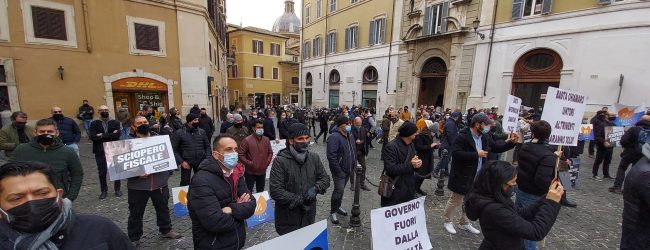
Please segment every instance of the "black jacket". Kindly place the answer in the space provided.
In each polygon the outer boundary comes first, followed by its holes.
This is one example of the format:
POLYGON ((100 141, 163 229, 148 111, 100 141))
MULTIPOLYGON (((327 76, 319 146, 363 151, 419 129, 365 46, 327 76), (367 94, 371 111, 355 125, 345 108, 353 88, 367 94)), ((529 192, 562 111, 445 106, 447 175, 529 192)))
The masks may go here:
POLYGON ((288 139, 289 134, 288 129, 290 125, 294 122, 292 118, 287 118, 283 120, 280 120, 278 123, 278 128, 280 139, 288 139))
POLYGON ((94 115, 94 108, 91 106, 89 105, 85 106, 83 105, 78 108, 78 114, 77 118, 81 120, 92 120, 94 115))
POLYGON ((431 178, 429 174, 432 172, 434 163, 433 154, 434 149, 430 146, 433 142, 433 138, 428 135, 422 133, 417 135, 413 143, 415 149, 417 153, 418 158, 422 160, 422 167, 416 171, 420 176, 424 176, 428 175, 427 180, 431 178))
POLYGON ((414 173, 414 169, 411 163, 411 160, 416 154, 413 144, 407 145, 406 144, 401 137, 399 137, 389 142, 385 147, 385 149, 382 154, 385 174, 392 178, 394 181, 394 189, 391 198, 381 198, 381 206, 383 207, 390 206, 409 201, 415 198, 415 190, 416 192, 414 173))
MULTIPOLYGON (((609 126, 613 126, 613 123, 608 120, 604 119, 597 119, 598 122, 594 123, 593 127, 594 139, 597 146, 605 147, 604 146, 604 142, 606 141, 605 128, 605 127, 609 126)), ((615 145, 611 145, 612 148, 615 145)))
POLYGON ((283 149, 277 155, 273 162, 270 175, 269 183, 270 196, 275 202, 275 227, 278 234, 282 235, 312 224, 314 223, 316 212, 316 201, 303 207, 303 195, 312 187, 316 187, 317 193, 324 194, 330 185, 330 176, 328 176, 318 154, 309 152, 303 165, 296 161, 288 149, 283 149))
POLYGON ((240 163, 234 170, 230 177, 225 177, 218 161, 210 156, 199 165, 197 173, 193 176, 188 192, 188 209, 192 224, 193 243, 195 249, 242 249, 246 241, 246 227, 245 220, 249 218, 254 214, 256 206, 255 198, 251 195, 248 203, 237 203, 236 199, 245 193, 250 193, 246 185, 243 175, 243 167, 240 163), (222 212, 223 207, 229 207, 233 210, 231 215, 222 212))
MULTIPOLYGON (((463 195, 467 194, 471 188, 476 175, 479 158, 475 142, 472 136, 471 130, 467 129, 460 134, 451 148, 452 161, 451 166, 448 187, 453 192, 463 195)), ((481 135, 482 147, 483 151, 500 153, 514 148, 515 144, 511 142, 503 142, 505 141, 496 142, 489 140, 486 135, 481 135)), ((482 160, 483 165, 487 163, 487 158, 482 160)))
POLYGON ((90 138, 93 142, 93 148, 92 152, 96 154, 104 154, 104 150, 103 143, 105 142, 116 141, 120 139, 121 133, 121 125, 119 121, 113 120, 109 120, 107 123, 107 130, 105 130, 103 125, 103 121, 99 120, 96 120, 91 123, 89 128, 90 138), (102 135, 98 137, 97 134, 101 133, 102 135))
POLYGON ((265 117, 263 126, 264 130, 264 134, 262 134, 270 139, 268 140, 276 140, 276 133, 274 123, 272 119, 270 118, 266 118, 265 117))
POLYGON ((523 144, 519 152, 519 162, 517 178, 517 185, 520 190, 526 193, 538 196, 542 196, 546 194, 554 177, 555 166, 557 161, 557 157, 546 142, 530 142, 523 144))
POLYGON ((362 126, 358 128, 356 126, 352 126, 352 133, 355 139, 356 152, 360 152, 365 156, 369 155, 368 154, 368 146, 367 141, 368 139, 367 132, 366 128, 362 126), (360 144, 356 144, 356 140, 360 140, 363 142, 360 144))
POLYGON ((622 230, 620 249, 648 249, 650 246, 650 166, 650 159, 643 157, 633 166, 625 179, 623 196, 624 202, 622 230))
MULTIPOLYGON (((53 243, 61 250, 95 249, 108 250, 127 250, 136 249, 124 232, 109 219, 95 215, 78 214, 73 211, 73 220, 67 227, 50 238, 53 243)), ((14 230, 3 220, 0 224, 0 249, 14 249, 14 243, 19 234, 14 230)))
POLYGON ((167 125, 173 130, 171 131, 175 131, 183 128, 183 124, 182 120, 178 117, 174 115, 170 115, 168 118, 168 122, 167 125))
POLYGON ((322 111, 318 118, 319 124, 321 130, 326 130, 328 129, 328 125, 329 117, 327 113, 323 112, 322 111))
POLYGON ((470 220, 475 220, 479 219, 484 238, 479 249, 511 250, 519 250, 524 249, 524 239, 536 241, 542 240, 548 233, 551 229, 556 219, 560 209, 560 205, 553 201, 545 199, 540 199, 536 204, 523 208, 517 208, 512 204, 504 204, 496 201, 492 198, 474 194, 470 194, 465 201, 464 206, 466 214, 470 220))
POLYGON ((55 120, 52 116, 50 119, 54 120, 57 124, 57 128, 59 132, 59 137, 64 144, 69 144, 78 143, 81 137, 81 133, 79 127, 75 121, 67 117, 64 117, 60 120, 55 120))
POLYGON ((339 176, 341 172, 349 174, 354 167, 356 167, 356 162, 357 162, 355 150, 355 139, 353 134, 350 134, 346 137, 339 132, 338 130, 334 130, 331 135, 327 140, 327 156, 329 168, 333 176, 334 175, 339 176))
POLYGON ((202 162, 206 157, 211 155, 211 148, 210 143, 206 135, 205 131, 199 128, 191 129, 184 125, 183 129, 175 131, 171 139, 171 142, 177 164, 180 164, 184 161, 193 166, 196 166, 202 162))
POLYGON ((644 129, 650 131, 650 121, 641 120, 633 127, 627 130, 624 134, 621 139, 621 146, 624 148, 622 154, 621 152, 621 157, 627 157, 631 160, 628 162, 636 162, 643 157, 643 156, 639 142, 639 135, 641 130, 644 129))

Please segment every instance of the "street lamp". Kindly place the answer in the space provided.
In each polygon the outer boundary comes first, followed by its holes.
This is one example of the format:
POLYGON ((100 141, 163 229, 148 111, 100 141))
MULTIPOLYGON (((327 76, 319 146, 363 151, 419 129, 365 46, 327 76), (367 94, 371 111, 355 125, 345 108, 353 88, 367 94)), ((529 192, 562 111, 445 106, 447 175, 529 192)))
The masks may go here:
POLYGON ((478 28, 480 24, 480 19, 479 21, 478 16, 472 23, 473 28, 475 33, 476 34, 483 40, 485 39, 485 35, 477 31, 478 28))
POLYGON ((63 80, 64 78, 64 70, 63 66, 59 66, 57 69, 60 76, 60 79, 63 80))
POLYGON ((363 180, 360 180, 362 175, 362 168, 360 164, 356 165, 354 176, 355 174, 354 181, 354 198, 353 205, 351 211, 351 216, 349 221, 349 225, 352 227, 360 227, 361 225, 360 214, 360 206, 359 202, 360 196, 360 187, 363 180))

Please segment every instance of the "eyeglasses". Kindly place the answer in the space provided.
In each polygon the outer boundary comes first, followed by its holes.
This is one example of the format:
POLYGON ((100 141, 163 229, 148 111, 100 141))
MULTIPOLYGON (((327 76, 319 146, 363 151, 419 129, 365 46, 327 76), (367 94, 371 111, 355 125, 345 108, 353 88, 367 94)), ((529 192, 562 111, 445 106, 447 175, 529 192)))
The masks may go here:
POLYGON ((53 114, 60 114, 63 112, 61 111, 52 111, 53 114))

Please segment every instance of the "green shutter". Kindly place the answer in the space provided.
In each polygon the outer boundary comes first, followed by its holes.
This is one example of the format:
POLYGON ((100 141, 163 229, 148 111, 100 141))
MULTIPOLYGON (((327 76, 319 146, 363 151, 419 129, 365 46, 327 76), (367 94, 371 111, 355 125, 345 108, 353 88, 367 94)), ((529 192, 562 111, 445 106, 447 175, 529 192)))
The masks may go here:
POLYGON ((524 0, 513 0, 512 5, 512 19, 514 20, 521 19, 523 16, 523 12, 524 4, 525 6, 524 0))

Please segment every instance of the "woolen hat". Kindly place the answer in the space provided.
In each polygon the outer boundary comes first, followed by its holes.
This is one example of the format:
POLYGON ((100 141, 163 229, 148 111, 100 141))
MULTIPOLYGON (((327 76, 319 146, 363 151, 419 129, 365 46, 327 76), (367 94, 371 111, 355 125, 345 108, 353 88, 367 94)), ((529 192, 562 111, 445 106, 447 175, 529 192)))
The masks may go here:
POLYGON ((338 116, 336 119, 336 123, 337 127, 342 125, 345 124, 349 123, 349 118, 345 116, 338 116))
POLYGON ((289 135, 289 139, 293 139, 300 136, 309 135, 310 133, 309 128, 305 125, 301 123, 293 123, 288 129, 289 135))
POLYGON ((241 114, 235 114, 234 116, 234 120, 237 121, 243 121, 243 118, 241 114))
POLYGON ((454 112, 450 114, 450 117, 460 117, 463 115, 459 112, 454 112))
POLYGON ((478 123, 484 123, 488 125, 491 125, 492 123, 491 119, 484 113, 481 112, 473 116, 471 120, 471 125, 478 123))
POLYGON ((417 128, 416 125, 411 122, 407 121, 403 123, 398 130, 400 137, 408 137, 416 133, 417 132, 417 128))
POLYGON ((194 113, 190 113, 186 115, 186 122, 188 122, 188 123, 194 120, 195 119, 201 118, 200 117, 200 115, 194 113))

